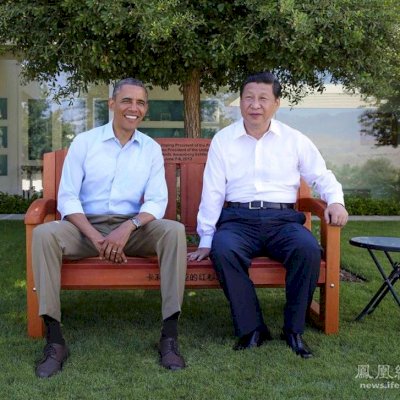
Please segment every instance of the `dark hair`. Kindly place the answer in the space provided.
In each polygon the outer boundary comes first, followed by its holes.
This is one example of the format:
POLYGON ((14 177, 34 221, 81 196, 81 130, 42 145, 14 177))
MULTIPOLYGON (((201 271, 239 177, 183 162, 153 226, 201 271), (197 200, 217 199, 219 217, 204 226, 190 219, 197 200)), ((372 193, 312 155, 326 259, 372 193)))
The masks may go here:
POLYGON ((253 82, 258 83, 272 84, 273 88, 273 93, 275 97, 276 98, 280 98, 281 96, 282 89, 281 88, 280 82, 278 80, 272 73, 268 72, 260 72, 255 74, 247 76, 240 89, 240 97, 242 97, 242 94, 246 85, 253 82))
POLYGON ((147 98, 148 96, 148 92, 146 87, 143 82, 137 79, 129 77, 121 80, 115 83, 113 91, 112 96, 115 99, 116 96, 121 89, 124 85, 131 85, 140 87, 144 89, 146 93, 147 98))

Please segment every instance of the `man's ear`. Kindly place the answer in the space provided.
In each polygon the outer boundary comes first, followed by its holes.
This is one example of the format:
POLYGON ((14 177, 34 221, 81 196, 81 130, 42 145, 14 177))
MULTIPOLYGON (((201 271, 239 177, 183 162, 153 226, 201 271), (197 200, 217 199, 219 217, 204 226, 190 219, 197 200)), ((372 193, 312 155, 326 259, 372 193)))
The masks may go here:
POLYGON ((115 101, 113 98, 109 98, 108 101, 108 106, 111 111, 115 111, 112 109, 114 109, 115 101))

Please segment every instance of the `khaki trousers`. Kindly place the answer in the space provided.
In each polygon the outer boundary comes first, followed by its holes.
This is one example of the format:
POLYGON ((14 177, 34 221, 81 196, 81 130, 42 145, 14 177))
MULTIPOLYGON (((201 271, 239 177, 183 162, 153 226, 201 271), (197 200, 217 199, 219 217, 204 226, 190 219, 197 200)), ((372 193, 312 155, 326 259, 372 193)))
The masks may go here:
MULTIPOLYGON (((92 242, 83 235, 76 226, 65 220, 49 222, 38 226, 33 230, 32 251, 32 260, 35 284, 37 291, 39 303, 39 315, 48 315, 61 322, 60 290, 61 286, 61 270, 62 258, 69 259, 78 259, 98 256, 98 252, 92 242)), ((186 269, 186 238, 184 226, 179 222, 168 220, 154 220, 132 233, 124 249, 126 256, 144 256, 157 255, 160 267, 160 280, 162 304, 162 318, 164 319, 181 310, 185 283, 186 269)), ((95 228, 104 235, 108 234, 131 216, 121 215, 87 215, 88 219, 95 228)))

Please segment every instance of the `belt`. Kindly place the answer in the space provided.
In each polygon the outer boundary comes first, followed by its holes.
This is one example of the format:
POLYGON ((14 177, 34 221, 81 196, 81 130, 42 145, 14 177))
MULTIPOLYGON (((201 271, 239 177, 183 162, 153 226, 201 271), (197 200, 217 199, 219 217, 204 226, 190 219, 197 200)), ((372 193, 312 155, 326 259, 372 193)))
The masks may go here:
POLYGON ((234 202, 227 202, 227 207, 230 208, 243 208, 252 210, 267 209, 294 209, 294 204, 292 203, 278 203, 263 201, 254 201, 246 203, 234 202))

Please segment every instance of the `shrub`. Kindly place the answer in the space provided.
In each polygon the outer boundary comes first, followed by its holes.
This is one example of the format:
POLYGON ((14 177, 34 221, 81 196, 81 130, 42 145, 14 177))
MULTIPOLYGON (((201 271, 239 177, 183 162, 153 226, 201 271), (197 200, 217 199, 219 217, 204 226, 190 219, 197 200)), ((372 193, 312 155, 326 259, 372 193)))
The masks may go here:
MULTIPOLYGON (((378 215, 382 216, 393 215, 400 215, 400 202, 394 199, 377 199, 362 197, 354 195, 345 195, 345 202, 349 215, 378 215)), ((30 204, 37 198, 41 198, 41 193, 36 193, 29 199, 24 198, 23 196, 4 193, 0 191, 0 214, 24 214, 27 210, 30 204)))
POLYGON ((400 215, 400 201, 393 199, 377 199, 355 196, 345 196, 345 200, 346 208, 350 215, 378 215, 382 216, 389 215, 400 215))
POLYGON ((41 197, 41 193, 35 193, 29 200, 20 195, 16 195, 0 192, 0 214, 24 214, 27 210, 30 204, 37 198, 41 197))

